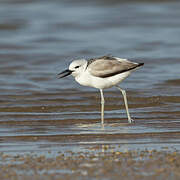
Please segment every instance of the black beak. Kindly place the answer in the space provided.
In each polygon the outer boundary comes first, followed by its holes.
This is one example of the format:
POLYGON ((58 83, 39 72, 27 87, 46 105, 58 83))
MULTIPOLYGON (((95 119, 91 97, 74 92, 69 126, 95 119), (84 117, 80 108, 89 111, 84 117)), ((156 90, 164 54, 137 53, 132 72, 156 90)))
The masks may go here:
POLYGON ((68 76, 69 75, 74 71, 72 71, 68 69, 58 74, 58 78, 62 78, 68 76))

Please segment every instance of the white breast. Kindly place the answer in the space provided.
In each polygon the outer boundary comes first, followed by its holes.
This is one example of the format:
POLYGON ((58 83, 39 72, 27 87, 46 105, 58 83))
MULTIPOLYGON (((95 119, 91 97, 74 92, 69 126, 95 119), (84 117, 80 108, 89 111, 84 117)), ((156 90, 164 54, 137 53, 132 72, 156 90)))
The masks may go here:
POLYGON ((131 73, 130 71, 115 75, 111 77, 103 78, 97 77, 92 75, 87 71, 84 72, 80 74, 82 75, 76 77, 75 80, 80 84, 84 86, 95 87, 93 88, 104 89, 109 88, 118 84, 122 81, 131 73))

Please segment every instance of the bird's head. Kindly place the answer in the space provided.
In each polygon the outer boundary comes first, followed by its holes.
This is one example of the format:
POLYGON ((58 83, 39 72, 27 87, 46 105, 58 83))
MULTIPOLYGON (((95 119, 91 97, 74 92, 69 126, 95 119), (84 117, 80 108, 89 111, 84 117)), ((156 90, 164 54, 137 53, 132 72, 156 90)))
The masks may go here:
POLYGON ((81 74, 81 71, 82 73, 85 69, 87 64, 87 61, 85 59, 81 59, 79 60, 75 60, 70 64, 68 69, 58 74, 59 78, 62 78, 67 76, 71 74, 75 77, 81 74))

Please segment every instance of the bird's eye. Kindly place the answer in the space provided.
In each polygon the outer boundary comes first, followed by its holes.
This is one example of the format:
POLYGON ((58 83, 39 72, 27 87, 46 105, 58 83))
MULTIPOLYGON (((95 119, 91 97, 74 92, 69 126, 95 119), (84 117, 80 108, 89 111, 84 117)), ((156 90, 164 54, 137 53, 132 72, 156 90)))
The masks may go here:
POLYGON ((76 66, 75 69, 79 68, 81 66, 76 66))

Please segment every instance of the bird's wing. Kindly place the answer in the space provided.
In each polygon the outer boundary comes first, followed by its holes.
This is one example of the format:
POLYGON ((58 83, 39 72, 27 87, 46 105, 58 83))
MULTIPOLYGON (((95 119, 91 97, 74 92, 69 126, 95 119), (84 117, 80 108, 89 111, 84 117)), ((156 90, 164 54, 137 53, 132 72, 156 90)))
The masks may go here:
POLYGON ((113 57, 111 60, 108 56, 108 59, 104 59, 104 57, 96 59, 90 61, 92 62, 88 65, 88 69, 91 75, 92 74, 94 76, 103 78, 112 76, 118 74, 128 71, 129 71, 138 67, 138 63, 134 63, 129 61, 125 59, 115 58, 113 57))

